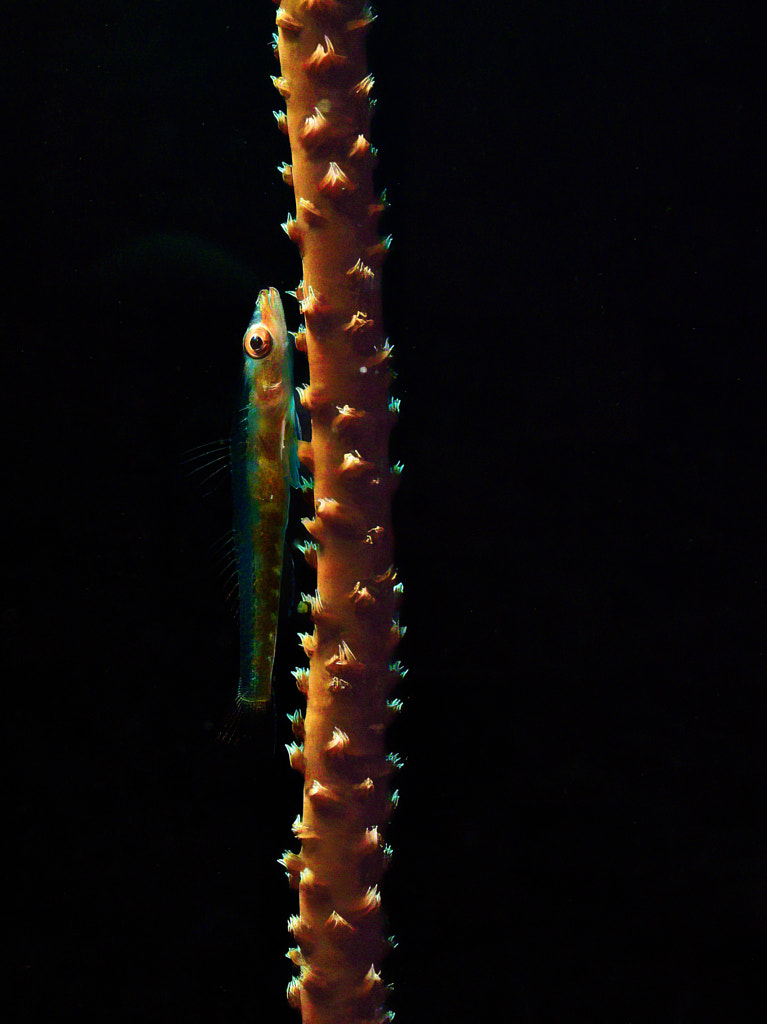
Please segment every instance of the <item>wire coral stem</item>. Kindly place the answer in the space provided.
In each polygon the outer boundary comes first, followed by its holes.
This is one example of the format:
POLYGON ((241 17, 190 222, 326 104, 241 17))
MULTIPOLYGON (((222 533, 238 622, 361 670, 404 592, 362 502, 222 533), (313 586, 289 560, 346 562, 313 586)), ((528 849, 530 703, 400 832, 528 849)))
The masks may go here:
POLYGON ((311 664, 308 675, 299 670, 296 677, 308 700, 303 723, 293 722, 304 748, 292 747, 291 763, 305 775, 303 810, 293 829, 302 844, 300 854, 285 854, 284 864, 299 893, 300 914, 289 923, 298 944, 289 954, 301 971, 287 990, 290 1002, 300 1010, 304 1024, 335 1024, 387 1020, 379 968, 385 949, 378 883, 385 863, 384 831, 391 806, 388 781, 395 762, 387 758, 384 745, 389 695, 398 675, 389 662, 400 631, 393 619, 396 596, 390 509, 393 475, 388 464, 390 353, 381 329, 380 265, 387 246, 378 238, 377 223, 382 208, 373 191, 373 154, 369 142, 371 80, 366 68, 365 33, 371 18, 359 0, 282 0, 277 11, 279 74, 274 83, 286 102, 292 165, 282 171, 295 190, 296 213, 284 226, 303 257, 303 279, 296 292, 306 322, 296 341, 308 354, 310 383, 300 397, 312 416, 312 442, 301 445, 300 458, 314 476, 314 517, 304 521, 314 543, 307 548, 317 569, 317 593, 311 602, 314 632, 300 639, 311 664))

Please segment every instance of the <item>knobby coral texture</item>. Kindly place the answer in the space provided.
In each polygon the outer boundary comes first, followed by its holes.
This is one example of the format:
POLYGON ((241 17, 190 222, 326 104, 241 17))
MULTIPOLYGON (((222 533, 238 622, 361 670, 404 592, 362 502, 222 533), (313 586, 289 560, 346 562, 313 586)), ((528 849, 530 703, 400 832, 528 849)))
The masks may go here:
POLYGON ((389 242, 379 236, 378 223, 385 206, 372 187, 375 152, 370 143, 372 77, 366 67, 365 38, 374 16, 359 0, 283 0, 276 13, 275 51, 280 67, 273 81, 287 109, 276 114, 279 126, 289 138, 292 163, 283 165, 283 176, 295 193, 295 212, 283 226, 301 254, 304 275, 296 291, 303 319, 295 344, 308 355, 310 383, 299 394, 311 417, 311 440, 299 446, 299 458, 313 479, 313 515, 303 521, 310 538, 303 551, 317 573, 317 589, 311 603, 314 632, 300 637, 310 667, 296 670, 297 687, 306 697, 306 712, 293 718, 297 742, 289 748, 290 763, 304 775, 303 808, 293 827, 301 852, 286 852, 282 859, 292 885, 299 890, 299 912, 288 924, 297 944, 288 954, 300 970, 288 988, 288 1000, 300 1010, 305 1024, 387 1020, 380 967, 387 948, 379 884, 390 851, 385 841, 386 824, 397 799, 390 782, 400 760, 386 751, 385 728, 401 706, 391 695, 403 672, 394 655, 401 633, 396 610, 401 589, 393 563, 391 498, 401 467, 389 465, 388 441, 398 402, 389 398, 391 348, 382 332, 380 270, 389 242))

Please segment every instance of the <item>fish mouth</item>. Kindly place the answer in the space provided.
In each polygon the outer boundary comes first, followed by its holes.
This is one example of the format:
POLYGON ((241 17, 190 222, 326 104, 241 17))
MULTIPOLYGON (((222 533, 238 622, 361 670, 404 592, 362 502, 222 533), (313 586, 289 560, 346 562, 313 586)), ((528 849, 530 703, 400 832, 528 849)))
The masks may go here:
POLYGON ((259 293, 256 306, 256 315, 270 327, 277 321, 284 318, 284 310, 279 292, 276 287, 270 286, 269 288, 263 289, 259 293))
POLYGON ((272 336, 275 346, 285 346, 287 338, 283 305, 278 289, 272 286, 259 292, 254 310, 249 324, 248 329, 261 324, 265 326, 272 336))

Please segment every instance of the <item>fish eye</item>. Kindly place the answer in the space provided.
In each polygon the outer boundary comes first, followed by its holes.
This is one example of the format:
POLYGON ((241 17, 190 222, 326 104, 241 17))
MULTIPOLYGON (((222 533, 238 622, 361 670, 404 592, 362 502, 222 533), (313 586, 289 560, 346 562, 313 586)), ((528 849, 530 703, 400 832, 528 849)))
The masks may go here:
POLYGON ((265 358, 272 350, 274 344, 272 335, 266 327, 262 324, 257 324, 250 328, 246 333, 243 339, 243 346, 247 354, 251 357, 258 360, 265 358))

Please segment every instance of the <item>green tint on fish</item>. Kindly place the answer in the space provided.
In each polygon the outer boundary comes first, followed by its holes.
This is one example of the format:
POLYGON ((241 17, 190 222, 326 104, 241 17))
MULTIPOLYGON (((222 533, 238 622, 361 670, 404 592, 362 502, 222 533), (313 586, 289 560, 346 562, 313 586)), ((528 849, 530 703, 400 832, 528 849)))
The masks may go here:
POLYGON ((290 485, 298 486, 297 427, 293 385, 292 356, 281 299, 275 287, 260 291, 252 319, 243 338, 243 399, 238 427, 232 443, 232 463, 235 550, 240 591, 240 676, 237 701, 239 710, 259 710, 269 703, 278 621, 284 542, 288 514, 290 485))

